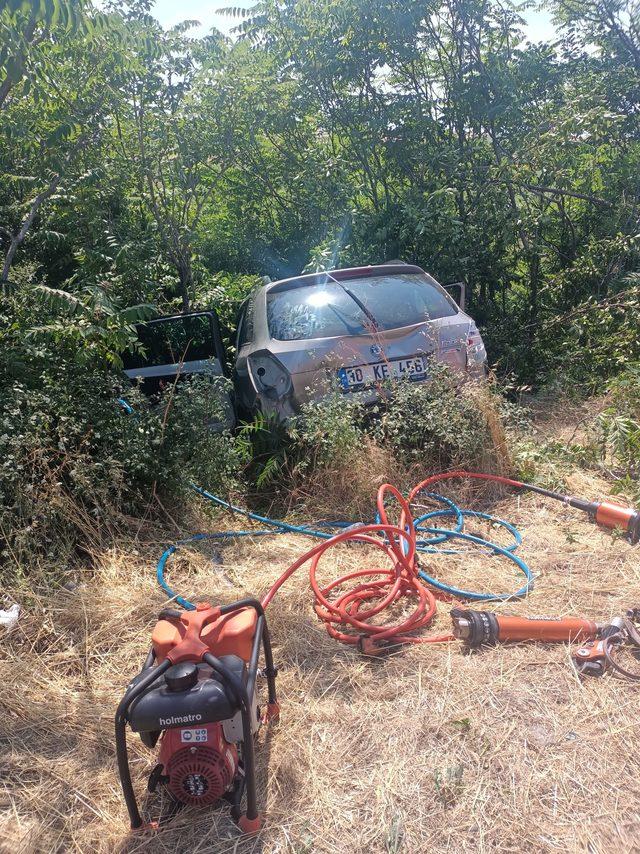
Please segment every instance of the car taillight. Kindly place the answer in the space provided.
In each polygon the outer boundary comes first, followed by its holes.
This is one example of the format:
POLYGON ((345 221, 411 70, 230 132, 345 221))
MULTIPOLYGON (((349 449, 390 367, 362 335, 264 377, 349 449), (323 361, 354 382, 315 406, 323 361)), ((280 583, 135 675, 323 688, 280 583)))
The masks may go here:
POLYGON ((484 344, 481 336, 476 326, 472 323, 469 328, 468 332, 467 347, 471 353, 477 353, 484 349, 484 344))
POLYGON ((248 360, 249 373, 256 392, 272 399, 279 399, 290 393, 292 389, 292 381, 289 372, 273 354, 265 350, 251 355, 248 360))

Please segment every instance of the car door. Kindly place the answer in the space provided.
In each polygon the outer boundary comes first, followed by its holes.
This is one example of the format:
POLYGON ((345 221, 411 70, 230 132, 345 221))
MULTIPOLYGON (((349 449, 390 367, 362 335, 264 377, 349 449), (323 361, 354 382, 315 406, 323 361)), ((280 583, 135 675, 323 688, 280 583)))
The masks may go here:
POLYGON ((213 310, 158 318, 138 326, 137 330, 141 351, 123 356, 124 372, 129 379, 139 383, 143 392, 152 397, 159 394, 164 387, 191 375, 203 375, 211 379, 211 391, 218 403, 219 418, 208 426, 217 431, 231 428, 235 422, 234 406, 230 388, 220 380, 229 376, 217 316, 213 310))

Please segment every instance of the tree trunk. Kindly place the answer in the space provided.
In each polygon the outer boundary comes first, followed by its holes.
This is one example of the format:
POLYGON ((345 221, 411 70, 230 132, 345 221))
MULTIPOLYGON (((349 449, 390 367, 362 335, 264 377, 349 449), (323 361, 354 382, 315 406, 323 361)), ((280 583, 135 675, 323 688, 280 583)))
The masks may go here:
MULTIPOLYGON (((17 81, 13 79, 7 73, 0 87, 0 110, 2 110, 13 87, 17 81)), ((23 41, 26 46, 30 46, 34 37, 36 26, 36 20, 34 15, 32 15, 23 34, 23 41)), ((21 50, 14 59, 24 64, 26 50, 21 50)))
POLYGON ((23 241, 32 224, 39 209, 45 200, 49 198, 56 190, 61 179, 61 175, 56 175, 49 184, 47 188, 37 195, 30 206, 28 214, 24 219, 18 232, 12 236, 5 258, 0 276, 0 281, 6 282, 16 253, 23 241))
POLYGON ((179 291, 182 302, 182 312, 185 314, 190 311, 190 298, 193 279, 190 257, 186 256, 181 259, 178 265, 179 287, 179 291))
MULTIPOLYGON (((31 203, 28 213, 23 220, 17 233, 12 236, 5 258, 0 276, 0 281, 6 282, 16 253, 29 231, 42 204, 55 193, 62 179, 66 169, 73 161, 76 154, 86 146, 91 135, 87 132, 79 136, 67 154, 63 165, 51 179, 47 187, 38 194, 31 203)), ((97 115, 100 104, 96 109, 97 115)))

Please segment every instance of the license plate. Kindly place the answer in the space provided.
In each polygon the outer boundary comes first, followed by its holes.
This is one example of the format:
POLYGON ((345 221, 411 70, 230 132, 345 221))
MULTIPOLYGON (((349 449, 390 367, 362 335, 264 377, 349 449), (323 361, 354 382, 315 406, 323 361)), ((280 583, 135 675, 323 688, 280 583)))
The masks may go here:
POLYGON ((206 728, 199 728, 195 729, 181 729, 181 741, 184 743, 202 743, 208 741, 208 732, 206 728))
POLYGON ((420 356, 406 359, 391 360, 373 364, 354 367, 344 367, 338 370, 337 375, 343 390, 349 390, 363 386, 374 385, 389 379, 395 379, 407 377, 414 382, 426 378, 427 372, 427 363, 424 357, 420 356))

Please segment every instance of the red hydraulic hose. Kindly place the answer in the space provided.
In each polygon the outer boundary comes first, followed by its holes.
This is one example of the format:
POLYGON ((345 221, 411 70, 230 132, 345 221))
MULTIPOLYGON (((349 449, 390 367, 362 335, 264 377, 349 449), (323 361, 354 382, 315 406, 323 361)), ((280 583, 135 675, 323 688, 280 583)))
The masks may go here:
POLYGON ((408 500, 410 504, 422 490, 427 490, 434 484, 441 481, 450 479, 467 478, 490 481, 499 483, 517 488, 523 488, 532 489, 531 485, 505 477, 497 475, 459 470, 460 471, 444 472, 433 475, 417 484, 410 492, 408 500))
POLYGON ((265 608, 286 580, 304 564, 310 561, 309 578, 315 597, 314 609, 330 636, 346 644, 359 645, 366 651, 375 652, 378 641, 387 644, 444 642, 454 638, 450 633, 425 637, 415 634, 430 623, 436 613, 436 599, 434 593, 419 577, 420 568, 416 558, 417 538, 410 506, 423 490, 428 492, 439 481, 465 478, 493 482, 538 493, 589 513, 599 522, 609 528, 625 527, 632 543, 640 540, 640 511, 563 495, 544 488, 498 475, 459 470, 434 474, 414 486, 407 499, 391 484, 383 484, 376 493, 379 523, 362 525, 342 532, 307 551, 286 570, 265 595, 262 603, 265 608), (322 556, 335 545, 349 542, 367 543, 383 551, 390 565, 386 568, 364 568, 344 575, 323 586, 318 581, 317 575, 322 556), (380 622, 380 614, 407 596, 416 600, 414 611, 400 622, 380 622), (385 506, 387 493, 394 498, 400 509, 399 522, 395 525, 389 522, 385 506))
POLYGON ((299 567, 311 560, 309 578, 315 597, 314 608, 330 636, 346 644, 360 644, 366 650, 366 640, 383 641, 387 644, 408 643, 443 642, 454 638, 450 633, 436 636, 423 637, 413 634, 429 624, 437 611, 434 593, 419 579, 416 557, 416 536, 409 504, 399 491, 388 483, 378 489, 377 501, 380 523, 364 525, 338 534, 306 552, 291 565, 274 584, 262 600, 263 607, 267 606, 283 584, 299 567), (372 568, 360 569, 335 579, 323 587, 317 580, 318 567, 324 554, 335 545, 346 542, 357 542, 372 545, 384 552, 390 564, 388 568, 372 568), (379 623, 371 621, 386 609, 406 596, 418 599, 413 612, 399 623, 379 623), (384 502, 386 493, 391 494, 400 506, 400 517, 398 526, 389 523, 384 502), (351 583, 351 587, 333 599, 332 592, 351 583), (353 585, 354 580, 366 577, 370 579, 353 585), (383 534, 385 539, 377 538, 371 534, 383 534))
POLYGON ((416 536, 410 504, 420 492, 443 480, 458 478, 470 478, 491 481, 517 488, 527 487, 523 482, 496 475, 459 470, 436 474, 422 481, 411 490, 408 500, 391 484, 383 484, 377 492, 377 506, 380 523, 365 525, 341 533, 307 551, 282 574, 261 601, 265 608, 286 580, 301 566, 310 561, 309 578, 315 597, 314 609, 330 636, 346 644, 358 645, 372 652, 376 641, 387 644, 444 642, 454 639, 451 633, 425 637, 413 634, 429 625, 436 612, 436 600, 433 591, 421 581, 416 556, 416 536), (322 587, 318 581, 317 573, 321 558, 334 546, 346 542, 368 543, 382 550, 391 564, 388 568, 365 568, 342 576, 322 587), (414 611, 401 623, 380 623, 371 621, 403 597, 414 597, 417 601, 414 611), (400 507, 399 525, 390 525, 384 503, 387 493, 391 494, 400 507), (371 580, 357 584, 334 598, 330 598, 333 591, 366 576, 371 580), (384 539, 375 537, 370 534, 385 534, 384 539))

